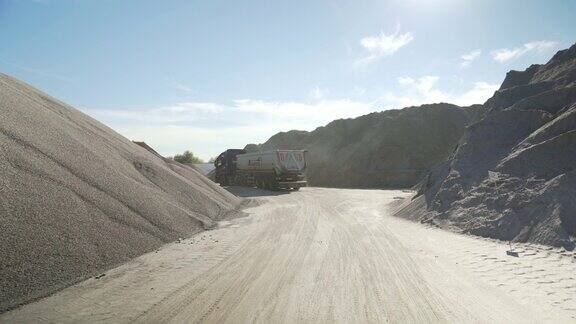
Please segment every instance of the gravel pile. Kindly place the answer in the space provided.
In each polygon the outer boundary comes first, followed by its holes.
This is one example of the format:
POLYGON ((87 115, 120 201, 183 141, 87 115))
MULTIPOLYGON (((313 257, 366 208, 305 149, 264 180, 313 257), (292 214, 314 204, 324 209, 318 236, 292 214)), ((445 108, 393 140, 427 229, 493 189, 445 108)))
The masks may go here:
POLYGON ((541 243, 573 249, 575 245, 576 229, 576 45, 559 52, 545 65, 533 65, 524 71, 512 71, 508 73, 500 89, 481 108, 482 119, 468 128, 454 154, 444 163, 431 171, 421 185, 419 193, 412 205, 399 215, 407 217, 418 215, 420 220, 459 230, 468 233, 505 240, 541 243))
POLYGON ((245 147, 248 151, 276 149, 308 149, 308 164, 307 177, 310 185, 317 186, 359 188, 406 188, 416 185, 431 167, 445 160, 453 151, 465 130, 466 125, 470 123, 476 115, 477 106, 463 108, 454 105, 441 103, 374 113, 352 119, 336 120, 311 132, 301 131, 294 131, 279 133, 270 138, 267 142, 259 145, 250 144, 245 147))
POLYGON ((85 278, 96 275, 109 268, 170 242, 215 225, 215 221, 235 212, 241 201, 203 176, 195 169, 167 160, 132 142, 102 124, 73 108, 11 77, 0 75, 0 312, 49 293, 85 278))

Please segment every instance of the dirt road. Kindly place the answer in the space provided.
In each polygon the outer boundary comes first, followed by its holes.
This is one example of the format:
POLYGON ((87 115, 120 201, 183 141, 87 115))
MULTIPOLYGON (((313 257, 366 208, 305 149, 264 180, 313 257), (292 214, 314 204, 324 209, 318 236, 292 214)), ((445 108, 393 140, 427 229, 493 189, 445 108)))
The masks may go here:
POLYGON ((411 194, 399 191, 306 188, 300 191, 269 196, 264 191, 242 189, 241 193, 262 203, 247 210, 248 216, 224 222, 216 229, 170 245, 108 272, 103 277, 90 279, 37 302, 0 316, 0 322, 178 322, 182 323, 203 322, 394 322, 571 322, 576 314, 576 264, 572 253, 535 246, 516 246, 519 257, 506 256, 507 244, 451 233, 395 218, 390 215, 391 203, 407 198, 411 194))

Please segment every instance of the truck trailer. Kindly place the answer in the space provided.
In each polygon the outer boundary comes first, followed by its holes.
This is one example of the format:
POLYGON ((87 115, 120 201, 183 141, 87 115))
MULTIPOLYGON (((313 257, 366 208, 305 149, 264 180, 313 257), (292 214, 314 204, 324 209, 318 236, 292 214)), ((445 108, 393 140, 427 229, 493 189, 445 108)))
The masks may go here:
POLYGON ((254 152, 248 153, 242 149, 229 149, 219 155, 214 163, 215 167, 215 181, 224 186, 231 185, 253 187, 271 190, 288 189, 292 189, 297 190, 308 185, 303 173, 306 167, 306 150, 275 150, 260 152, 254 152))

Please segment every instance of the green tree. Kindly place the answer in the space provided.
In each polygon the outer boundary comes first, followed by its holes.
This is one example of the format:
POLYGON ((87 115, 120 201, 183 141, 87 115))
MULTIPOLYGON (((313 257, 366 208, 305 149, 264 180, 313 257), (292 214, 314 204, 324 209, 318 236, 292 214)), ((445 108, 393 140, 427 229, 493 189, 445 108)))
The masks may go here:
POLYGON ((182 154, 176 154, 173 158, 176 162, 182 163, 193 164, 204 163, 203 160, 195 156, 194 155, 191 151, 187 150, 182 154))

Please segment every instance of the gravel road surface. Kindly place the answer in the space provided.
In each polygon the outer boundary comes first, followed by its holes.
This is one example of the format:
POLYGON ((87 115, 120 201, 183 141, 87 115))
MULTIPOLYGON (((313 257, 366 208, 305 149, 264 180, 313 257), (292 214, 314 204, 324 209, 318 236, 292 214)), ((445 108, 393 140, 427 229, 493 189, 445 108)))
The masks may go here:
POLYGON ((393 208, 410 198, 411 193, 400 191, 305 188, 298 192, 274 193, 252 189, 232 188, 237 193, 255 200, 254 207, 247 208, 247 216, 221 222, 218 228, 166 246, 158 251, 147 254, 104 274, 63 290, 56 294, 0 316, 0 322, 140 322, 149 323, 170 322, 183 323, 204 322, 265 323, 288 322, 461 322, 511 323, 516 322, 574 322, 576 313, 576 266, 574 255, 569 252, 532 245, 517 245, 513 247, 520 257, 507 256, 508 244, 448 232, 390 216, 393 208))

